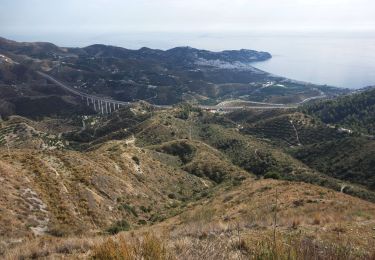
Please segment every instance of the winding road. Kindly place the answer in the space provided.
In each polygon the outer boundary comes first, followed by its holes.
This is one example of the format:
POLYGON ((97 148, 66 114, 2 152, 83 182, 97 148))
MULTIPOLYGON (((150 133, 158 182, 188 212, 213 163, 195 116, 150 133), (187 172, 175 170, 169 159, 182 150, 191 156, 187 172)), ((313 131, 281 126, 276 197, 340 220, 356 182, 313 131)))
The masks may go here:
MULTIPOLYGON (((94 110, 102 114, 110 113, 115 110, 123 106, 128 106, 136 102, 129 102, 114 100, 114 99, 87 94, 71 87, 67 85, 47 74, 41 71, 37 71, 38 74, 49 81, 59 86, 72 94, 80 97, 86 100, 88 106, 92 105, 94 108, 94 110)), ((216 111, 222 111, 227 112, 244 109, 268 110, 269 109, 291 109, 296 108, 300 105, 310 100, 315 99, 322 98, 323 96, 317 97, 311 97, 306 99, 299 103, 290 105, 282 104, 278 104, 259 102, 248 102, 250 103, 262 105, 263 106, 226 106, 222 104, 212 106, 198 105, 198 107, 205 110, 216 111)), ((166 109, 174 107, 169 105, 162 105, 150 104, 157 108, 166 109)))

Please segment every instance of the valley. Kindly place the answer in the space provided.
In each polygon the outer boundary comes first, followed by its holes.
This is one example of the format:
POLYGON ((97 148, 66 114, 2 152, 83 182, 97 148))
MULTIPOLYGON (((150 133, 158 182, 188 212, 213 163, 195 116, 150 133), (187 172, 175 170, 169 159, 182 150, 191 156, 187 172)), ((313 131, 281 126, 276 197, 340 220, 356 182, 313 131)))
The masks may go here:
POLYGON ((305 259, 373 259, 375 236, 375 157, 374 120, 375 90, 370 88, 355 92, 345 89, 299 82, 269 74, 252 67, 251 62, 271 59, 270 53, 247 50, 213 52, 184 47, 164 51, 145 48, 133 50, 103 45, 94 45, 83 48, 64 48, 48 43, 21 43, 0 38, 0 182, 0 258, 9 259, 305 259))
MULTIPOLYGON (((318 98, 328 98, 351 92, 349 90, 294 81, 285 78, 274 76, 251 66, 251 62, 266 60, 272 58, 269 53, 248 50, 212 52, 185 47, 178 47, 166 51, 144 48, 137 50, 130 50, 113 46, 99 45, 94 45, 83 48, 62 48, 49 43, 20 43, 1 38, 0 43, 0 51, 6 58, 7 62, 1 63, 2 93, 0 97, 3 108, 9 114, 42 116, 51 114, 51 109, 44 111, 36 108, 48 101, 43 98, 49 96, 55 98, 60 105, 70 106, 77 100, 71 100, 71 95, 66 94, 76 92, 85 97, 95 96, 105 100, 116 100, 125 105, 130 102, 144 100, 155 105, 169 106, 182 102, 188 102, 203 106, 215 106, 220 103, 229 100, 241 100, 243 105, 257 106, 264 102, 273 108, 275 104, 283 104, 292 107, 301 103, 318 98), (48 76, 69 87, 69 91, 61 85, 57 86, 48 76), (22 105, 17 105, 21 101, 22 105)), ((75 113, 87 113, 87 108, 76 108, 75 113)), ((53 110, 53 114, 63 113, 53 110)))

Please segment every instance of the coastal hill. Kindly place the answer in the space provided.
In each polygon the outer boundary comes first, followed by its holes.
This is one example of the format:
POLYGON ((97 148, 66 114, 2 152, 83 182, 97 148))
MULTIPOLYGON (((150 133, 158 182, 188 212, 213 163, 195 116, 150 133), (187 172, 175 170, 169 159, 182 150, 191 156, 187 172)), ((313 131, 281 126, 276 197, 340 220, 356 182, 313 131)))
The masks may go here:
POLYGON ((47 43, 22 43, 0 39, 0 254, 3 259, 203 259, 374 259, 375 195, 374 162, 375 143, 373 132, 374 89, 365 89, 359 92, 298 82, 255 69, 250 62, 272 58, 268 53, 247 50, 214 52, 182 47, 164 51, 145 48, 133 50, 103 45, 94 45, 83 48, 63 48, 47 43), (75 91, 104 98, 130 102, 110 113, 99 113, 83 99, 50 79, 46 80, 39 71, 51 76, 75 91), (207 109, 207 104, 216 105, 222 109, 207 109), (238 107, 234 110, 224 110, 228 107, 238 107))
MULTIPOLYGON (((196 259, 206 253, 207 245, 214 254, 226 255, 230 258, 254 256, 272 252, 281 256, 292 253, 302 257, 309 250, 316 249, 315 256, 348 259, 355 256, 368 257, 372 254, 371 240, 373 235, 375 192, 351 181, 335 179, 318 171, 295 158, 281 145, 275 145, 255 134, 243 133, 231 114, 214 114, 186 105, 164 110, 156 110, 146 103, 139 103, 106 116, 94 115, 78 118, 46 118, 36 121, 14 115, 0 125, 0 162, 2 189, 0 200, 2 210, 0 254, 11 259, 23 257, 98 257, 102 254, 125 254, 124 248, 138 248, 137 244, 147 240, 164 248, 142 245, 153 253, 196 259), (274 248, 273 232, 276 232, 276 241, 280 246, 274 248), (343 236, 351 240, 351 247, 347 245, 343 236), (276 214, 277 227, 273 226, 276 214), (281 246, 286 242, 292 247, 281 246)), ((340 140, 340 136, 327 132, 327 136, 340 140)), ((132 251, 136 256, 144 253, 132 251)))
POLYGON ((84 114, 88 111, 79 106, 79 100, 72 99, 70 95, 38 75, 35 71, 42 71, 73 88, 86 93, 128 102, 144 100, 150 103, 162 105, 171 105, 186 101, 204 105, 221 103, 227 101, 262 102, 284 104, 295 104, 315 98, 327 98, 350 92, 344 89, 298 82, 264 72, 253 67, 251 62, 271 59, 270 53, 247 50, 239 50, 216 52, 195 49, 188 47, 179 47, 164 51, 145 48, 137 50, 131 50, 118 47, 97 44, 83 48, 62 48, 49 43, 21 43, 0 38, 0 54, 2 58, 0 65, 1 107, 9 115, 13 114, 38 117, 51 115, 84 114), (57 104, 56 108, 50 105, 50 100, 57 104), (50 109, 37 109, 45 105, 50 109))

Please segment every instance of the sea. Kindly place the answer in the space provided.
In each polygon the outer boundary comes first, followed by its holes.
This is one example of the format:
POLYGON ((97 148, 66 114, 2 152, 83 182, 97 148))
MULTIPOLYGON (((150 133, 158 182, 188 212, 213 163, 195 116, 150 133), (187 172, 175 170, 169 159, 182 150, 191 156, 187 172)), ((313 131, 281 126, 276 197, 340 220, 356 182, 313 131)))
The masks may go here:
POLYGON ((272 59, 267 61, 253 63, 255 67, 273 74, 300 81, 346 88, 356 89, 375 85, 375 30, 373 31, 353 31, 337 32, 331 31, 315 32, 264 32, 258 31, 254 32, 210 32, 206 33, 182 32, 116 32, 96 34, 92 33, 88 34, 81 33, 74 35, 66 33, 39 35, 9 35, 11 39, 22 41, 49 41, 61 46, 70 47, 81 47, 97 43, 109 45, 114 45, 131 49, 146 47, 161 49, 167 49, 179 46, 187 46, 215 51, 234 49, 250 49, 272 53, 272 59))

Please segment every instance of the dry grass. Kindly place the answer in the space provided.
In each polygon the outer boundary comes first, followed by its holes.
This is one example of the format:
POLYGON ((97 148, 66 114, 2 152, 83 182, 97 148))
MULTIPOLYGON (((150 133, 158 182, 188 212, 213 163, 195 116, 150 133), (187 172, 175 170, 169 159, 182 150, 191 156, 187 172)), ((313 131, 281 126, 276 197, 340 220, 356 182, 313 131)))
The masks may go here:
MULTIPOLYGON (((374 246, 375 204, 337 192, 308 184, 271 180, 253 180, 248 178, 235 186, 228 181, 218 185, 190 174, 177 165, 165 163, 154 156, 155 152, 146 148, 137 147, 134 143, 123 140, 107 142, 87 152, 61 151, 44 152, 24 149, 11 151, 11 157, 7 156, 7 151, 0 148, 0 178, 2 190, 0 197, 1 214, 0 219, 0 254, 7 259, 55 258, 138 259, 337 259, 371 258, 374 246), (49 233, 55 231, 65 236, 85 233, 85 238, 35 238, 29 228, 33 220, 27 218, 34 215, 38 219, 45 220, 45 215, 41 214, 39 200, 46 204, 49 233), (93 238, 93 234, 106 230, 112 223, 125 218, 134 230, 134 237, 128 232, 112 237, 93 238), (276 243, 273 239, 273 227, 275 212, 275 192, 276 188, 278 192, 276 243), (31 196, 24 192, 26 187, 36 192, 31 196), (161 237, 149 234, 166 234, 161 237), (37 210, 30 211, 30 204, 37 210), (168 220, 154 224, 164 218, 168 220)), ((244 172, 224 161, 221 153, 197 141, 190 141, 198 151, 190 164, 195 169, 206 169, 211 163, 236 176, 244 172)))
POLYGON ((105 260, 105 259, 112 260, 134 260, 138 259, 151 260, 160 260, 173 259, 172 255, 167 249, 163 241, 158 238, 152 234, 146 234, 144 237, 127 240, 124 236, 120 236, 116 239, 111 238, 107 239, 104 243, 96 246, 92 251, 92 259, 105 260))
POLYGON ((374 204, 347 195, 311 185, 300 183, 294 183, 271 180, 263 180, 257 181, 247 180, 240 186, 225 192, 218 191, 216 196, 173 219, 168 220, 152 228, 158 230, 166 230, 170 232, 169 238, 177 256, 188 257, 198 260, 200 255, 208 259, 239 259, 239 254, 245 259, 249 258, 260 259, 288 259, 287 255, 291 255, 291 259, 337 259, 352 259, 358 257, 367 258, 371 256, 374 244, 375 208, 374 204), (279 192, 279 201, 277 219, 277 247, 275 250, 272 239, 275 196, 276 186, 279 192), (311 253, 314 248, 318 252, 311 253))
POLYGON ((350 245, 338 245, 320 242, 310 237, 300 236, 297 235, 292 237, 279 239, 275 245, 272 239, 266 239, 259 242, 254 245, 248 244, 244 239, 241 245, 242 252, 250 259, 285 259, 294 260, 303 259, 307 260, 320 259, 343 260, 348 259, 366 259, 372 256, 371 255, 356 252, 354 248, 350 245))
POLYGON ((74 258, 85 257, 87 253, 95 244, 93 239, 71 238, 43 238, 26 242, 22 244, 22 245, 8 251, 3 257, 8 260, 21 259, 37 259, 44 258, 53 259, 56 255, 64 256, 68 258, 74 258))
POLYGON ((360 251, 352 243, 348 242, 338 244, 320 240, 315 237, 296 232, 287 234, 277 231, 277 239, 275 244, 272 238, 272 232, 250 233, 234 226, 217 233, 210 233, 203 237, 187 236, 174 237, 169 235, 161 239, 152 233, 136 234, 129 233, 107 238, 99 238, 43 239, 27 243, 9 252, 3 258, 7 260, 20 259, 82 259, 115 260, 135 260, 139 259, 152 260, 183 259, 205 259, 209 260, 230 259, 245 259, 296 260, 303 259, 312 260, 321 259, 340 260, 363 259, 374 259, 375 251, 360 251))
MULTIPOLYGON (((41 151, 21 149, 13 149, 10 158, 6 149, 0 148, 0 179, 2 191, 0 195, 0 205, 2 209, 0 221, 0 241, 6 243, 13 243, 12 241, 34 236, 32 229, 35 225, 35 219, 40 220, 49 219, 47 233, 61 236, 70 236, 103 232, 117 221, 124 219, 134 228, 157 221, 181 211, 180 205, 184 202, 192 199, 193 195, 207 188, 205 183, 199 178, 153 159, 147 151, 126 144, 126 141, 116 141, 105 144, 96 150, 84 153, 73 151, 41 151), (30 190, 35 193, 35 197, 46 205, 46 212, 31 210, 28 201, 35 202, 24 190, 30 190), (130 212, 123 208, 124 204, 131 205, 134 211, 130 212), (133 161, 133 156, 139 158, 139 166, 133 161), (169 198, 168 194, 174 194, 175 198, 169 198)), ((0 242, 0 253, 3 247, 0 242)))
POLYGON ((375 208, 373 204, 353 197, 310 185, 268 180, 253 181, 247 180, 243 184, 225 192, 219 190, 213 198, 201 201, 201 205, 192 205, 182 214, 155 225, 109 237, 58 240, 54 239, 40 242, 30 242, 6 254, 9 259, 23 259, 38 257, 54 259, 53 257, 76 258, 113 259, 203 259, 209 260, 228 259, 330 259, 334 260, 345 259, 375 259, 373 234, 375 208), (277 212, 276 240, 273 240, 274 195, 276 186, 279 194, 277 212), (165 234, 160 237, 152 234, 165 234))
POLYGON ((205 236, 190 233, 185 236, 180 235, 174 239, 172 238, 169 243, 173 249, 174 255, 179 259, 288 259, 292 260, 305 259, 330 259, 334 260, 357 259, 373 259, 375 252, 374 250, 361 250, 349 241, 333 242, 321 240, 317 237, 298 232, 277 232, 277 237, 275 244, 272 237, 272 232, 266 231, 252 231, 241 228, 239 229, 228 227, 226 230, 205 232, 205 236))

